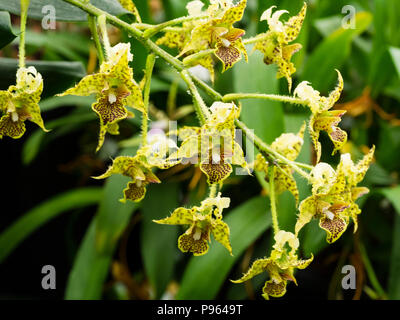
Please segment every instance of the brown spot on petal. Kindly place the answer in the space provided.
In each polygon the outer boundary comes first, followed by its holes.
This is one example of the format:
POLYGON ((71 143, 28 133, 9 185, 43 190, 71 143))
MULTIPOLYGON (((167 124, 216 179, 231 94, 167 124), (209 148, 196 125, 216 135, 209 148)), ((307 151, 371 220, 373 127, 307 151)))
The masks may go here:
POLYGON ((263 291, 265 295, 275 297, 282 297, 286 292, 286 281, 283 281, 276 283, 272 280, 270 280, 265 283, 263 290, 263 291))
POLYGON ((9 113, 5 115, 0 119, 0 139, 4 136, 8 136, 14 139, 18 139, 19 138, 24 134, 25 130, 25 125, 23 121, 19 119, 18 121, 13 121, 10 113, 9 113))
POLYGON ((145 195, 146 191, 145 185, 143 183, 141 186, 137 186, 136 182, 129 182, 126 189, 124 189, 124 200, 130 200, 136 202, 137 202, 143 199, 145 195))
POLYGON ((218 58, 222 61, 223 65, 223 71, 227 70, 228 69, 233 66, 236 62, 240 60, 241 56, 240 51, 236 48, 232 46, 226 47, 222 44, 218 44, 217 49, 215 53, 218 58))
POLYGON ((346 229, 347 225, 345 221, 341 218, 337 216, 335 216, 332 220, 326 217, 321 218, 321 219, 319 224, 321 228, 327 231, 327 237, 326 239, 328 243, 332 243, 336 241, 343 233, 346 229))
POLYGON ((232 166, 229 164, 222 161, 219 163, 212 163, 210 159, 209 163, 203 163, 200 165, 200 169, 207 175, 209 184, 213 184, 221 182, 227 178, 230 174, 232 171, 232 166))

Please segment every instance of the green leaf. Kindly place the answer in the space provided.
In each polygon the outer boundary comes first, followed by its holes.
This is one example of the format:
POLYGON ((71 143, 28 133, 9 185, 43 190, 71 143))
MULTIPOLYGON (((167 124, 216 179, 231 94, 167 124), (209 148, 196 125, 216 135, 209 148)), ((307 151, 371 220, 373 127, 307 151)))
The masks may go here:
POLYGON ((308 59, 304 68, 302 79, 309 81, 316 89, 325 93, 331 90, 337 78, 334 68, 339 69, 345 62, 351 51, 351 44, 354 38, 366 30, 372 20, 372 15, 367 12, 358 12, 355 17, 356 29, 348 29, 340 28, 324 39, 320 45, 315 49, 308 59))
POLYGON ((187 11, 186 7, 187 3, 186 1, 176 0, 162 0, 163 6, 165 8, 166 18, 168 19, 172 19, 187 15, 187 11))
POLYGON ((79 300, 100 299, 103 285, 108 272, 112 256, 95 250, 95 238, 97 217, 94 217, 85 235, 76 257, 73 267, 69 275, 65 297, 65 299, 74 300, 79 300))
MULTIPOLYGON (((61 0, 46 0, 45 3, 41 0, 31 0, 28 11, 28 17, 39 20, 43 20, 43 17, 52 13, 51 9, 48 9, 44 6, 52 6, 55 10, 55 18, 59 21, 87 21, 87 14, 82 10, 61 0)), ((120 16, 118 15, 129 14, 129 12, 123 8, 117 0, 90 0, 91 4, 113 15, 120 16)), ((0 4, 0 9, 18 15, 20 14, 20 1, 2 1, 0 4)))
POLYGON ((301 245, 304 255, 308 257, 312 254, 316 255, 325 248, 329 245, 326 240, 326 232, 319 227, 319 221, 316 219, 314 219, 304 227, 304 231, 301 231, 302 235, 302 240, 301 245))
POLYGON ((378 190, 378 192, 384 195, 392 204, 398 214, 400 215, 400 186, 396 186, 398 187, 391 188, 387 188, 378 190))
MULTIPOLYGON (((53 61, 27 61, 26 66, 33 66, 42 74, 44 81, 44 91, 43 95, 50 96, 61 92, 70 87, 71 84, 85 76, 86 74, 85 70, 81 62, 53 61)), ((0 88, 5 89, 10 85, 15 83, 15 76, 18 66, 18 59, 0 58, 0 70, 2 70, 0 78, 0 88)))
POLYGON ((75 209, 92 205, 99 201, 102 193, 100 188, 94 187, 90 187, 73 190, 56 196, 40 204, 28 212, 0 234, 0 262, 4 261, 8 256, 20 243, 41 226, 53 218, 64 212, 75 209))
POLYGON ((22 161, 24 165, 28 165, 35 159, 39 152, 44 140, 48 138, 47 142, 57 138, 64 134, 68 133, 72 130, 81 128, 81 124, 95 119, 96 115, 92 112, 76 112, 58 119, 53 120, 45 123, 46 127, 52 130, 57 128, 62 127, 61 130, 55 130, 50 134, 47 133, 40 129, 38 129, 31 134, 27 139, 23 146, 22 151, 22 161))
POLYGON ((95 100, 94 96, 78 96, 69 95, 65 96, 55 96, 44 99, 39 102, 41 112, 44 112, 56 109, 57 108, 66 106, 81 107, 86 107, 88 110, 91 105, 95 100))
POLYGON ((221 245, 215 241, 211 244, 209 252, 203 256, 191 258, 185 270, 179 291, 177 295, 177 299, 214 299, 227 277, 229 272, 234 264, 240 257, 244 250, 262 234, 271 224, 270 211, 267 209, 269 201, 266 197, 256 197, 246 202, 231 212, 224 221, 229 225, 231 234, 231 243, 233 250, 233 256, 230 256, 226 249, 221 245))
POLYGON ((43 55, 41 60, 56 60, 79 61, 86 63, 88 59, 91 39, 86 35, 73 32, 66 32, 62 31, 52 32, 39 32, 27 30, 26 33, 26 42, 27 50, 30 51, 32 46, 34 50, 40 51, 43 55), (59 58, 56 59, 48 58, 54 55, 59 58))
MULTIPOLYGON (((241 119, 250 129, 254 129, 256 135, 268 143, 270 143, 283 132, 284 126, 284 121, 282 105, 278 102, 263 100, 243 100, 242 104, 241 119)), ((234 86, 235 92, 256 93, 278 93, 278 81, 276 78, 276 66, 268 66, 263 63, 263 57, 261 53, 256 50, 249 58, 248 64, 243 60, 237 63, 233 69, 234 73, 234 86)))
POLYGON ((16 36, 13 31, 11 25, 10 16, 8 12, 6 12, 0 11, 0 49, 2 48, 11 42, 16 38, 16 36))
POLYGON ((129 222, 132 214, 139 205, 136 203, 128 202, 124 204, 118 201, 121 198, 122 192, 126 185, 128 178, 120 175, 114 175, 107 179, 102 197, 97 214, 86 233, 78 252, 71 272, 69 276, 65 296, 66 299, 100 299, 102 294, 102 287, 108 273, 110 264, 117 242, 123 231, 129 222))
POLYGON ((142 203, 142 209, 143 215, 140 238, 141 244, 141 251, 146 274, 152 286, 155 298, 159 299, 163 293, 171 278, 173 272, 175 257, 178 252, 177 245, 178 227, 161 225, 154 223, 152 219, 161 219, 167 217, 174 209, 178 207, 178 194, 179 190, 177 184, 165 183, 151 186, 146 190, 152 194, 145 198, 142 203))
POLYGON ((389 284, 389 298, 399 300, 400 298, 400 186, 393 188, 388 188, 379 190, 379 192, 385 196, 392 204, 398 214, 395 216, 393 236, 393 244, 391 257, 390 261, 389 284))
POLYGON ((139 204, 128 201, 125 204, 120 202, 119 199, 123 198, 123 190, 129 180, 127 177, 119 175, 115 175, 107 179, 104 192, 105 193, 104 200, 100 202, 98 215, 98 219, 96 231, 96 247, 99 252, 112 252, 118 239, 129 220, 133 212, 139 204))
POLYGON ((390 47, 389 50, 390 54, 394 64, 399 78, 400 78, 400 48, 392 47, 390 47))

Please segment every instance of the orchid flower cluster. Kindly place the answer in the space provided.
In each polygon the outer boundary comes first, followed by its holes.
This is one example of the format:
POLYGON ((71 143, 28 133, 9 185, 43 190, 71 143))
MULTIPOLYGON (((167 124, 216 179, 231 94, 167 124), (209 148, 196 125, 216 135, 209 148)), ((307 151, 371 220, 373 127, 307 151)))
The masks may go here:
MULTIPOLYGON (((123 174, 131 179, 122 193, 122 202, 129 201, 140 202, 146 195, 146 187, 152 183, 161 183, 154 170, 163 170, 188 162, 199 167, 207 179, 211 194, 198 206, 177 208, 169 216, 153 221, 159 224, 188 226, 186 230, 177 240, 179 250, 198 256, 208 253, 212 235, 232 256, 235 252, 230 243, 230 229, 222 214, 230 206, 230 198, 222 196, 223 183, 233 172, 233 166, 238 166, 250 173, 253 169, 264 175, 268 184, 275 242, 269 256, 255 260, 250 268, 236 283, 244 282, 263 272, 269 275, 262 292, 264 298, 284 296, 288 280, 297 284, 294 274, 296 269, 304 269, 312 262, 313 256, 303 260, 297 256, 300 245, 299 231, 314 218, 318 219, 320 228, 326 231, 326 239, 329 244, 339 239, 352 220, 356 231, 358 215, 362 213, 355 200, 368 192, 368 188, 358 186, 373 160, 374 146, 356 165, 348 154, 342 154, 336 170, 330 165, 320 161, 322 151, 319 139, 322 130, 328 134, 334 146, 333 153, 342 149, 347 140, 347 133, 338 127, 345 110, 332 110, 343 89, 343 78, 338 70, 338 85, 327 97, 323 96, 306 81, 299 83, 291 96, 263 95, 267 98, 308 106, 312 117, 300 127, 297 134, 284 133, 268 146, 240 121, 241 104, 237 101, 243 98, 253 98, 252 94, 241 94, 222 96, 211 87, 186 70, 198 64, 208 69, 213 81, 217 62, 222 63, 222 73, 233 66, 241 59, 248 60, 248 45, 254 44, 253 49, 262 52, 265 65, 277 65, 277 78, 286 78, 291 93, 292 76, 296 69, 291 59, 294 53, 301 49, 301 45, 293 42, 299 35, 307 8, 306 3, 296 15, 283 22, 281 17, 289 12, 285 10, 276 10, 274 6, 265 11, 259 19, 268 23, 268 30, 252 38, 244 39, 245 31, 235 26, 242 18, 247 4, 246 0, 235 3, 231 0, 211 0, 206 9, 203 1, 195 0, 187 4, 188 15, 159 25, 141 24, 139 13, 131 1, 119 1, 137 17, 137 22, 130 25, 82 0, 63 0, 86 11, 96 22, 102 33, 102 44, 98 43, 100 62, 99 72, 84 77, 75 86, 58 95, 97 96, 91 107, 98 117, 100 126, 97 151, 102 147, 107 134, 117 135, 119 122, 134 115, 133 110, 139 111, 142 117, 142 142, 135 155, 116 157, 106 172, 96 179, 103 179, 115 174, 123 174), (200 121, 199 126, 184 126, 172 131, 155 135, 147 135, 149 111, 149 95, 151 76, 156 56, 161 57, 177 70, 189 88, 196 113, 200 121), (143 43, 150 51, 143 80, 137 83, 129 63, 134 58, 129 43, 121 43, 111 46, 108 39, 106 25, 107 21, 124 30, 143 43), (298 213, 294 233, 279 229, 279 213, 276 208, 277 195, 287 190, 295 197, 298 213), (314 166, 296 162, 303 145, 306 128, 315 148, 316 162, 314 166), (260 152, 252 164, 247 161, 236 135, 237 128, 241 130, 260 152), (312 191, 310 196, 301 201, 294 173, 309 181, 312 191), (210 107, 205 104, 197 88, 201 88, 215 100, 210 107), (174 57, 158 46, 165 46, 179 51, 174 57), (179 144, 170 137, 179 137, 179 144)), ((25 132, 24 120, 30 120, 45 130, 38 103, 43 89, 43 79, 36 69, 23 65, 18 69, 16 85, 0 93, 0 137, 20 138, 25 132)), ((94 28, 94 39, 100 39, 94 28)))

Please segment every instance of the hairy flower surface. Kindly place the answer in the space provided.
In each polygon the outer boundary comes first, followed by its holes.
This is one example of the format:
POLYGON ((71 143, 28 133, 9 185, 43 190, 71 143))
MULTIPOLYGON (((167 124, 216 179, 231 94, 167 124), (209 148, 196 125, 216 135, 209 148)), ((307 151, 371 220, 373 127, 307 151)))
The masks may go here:
POLYGON ((266 33, 258 35, 261 40, 255 43, 254 49, 261 51, 264 55, 264 61, 267 65, 272 64, 276 64, 278 67, 277 79, 284 77, 288 80, 289 91, 291 91, 292 81, 291 75, 297 70, 291 60, 292 55, 301 49, 301 44, 288 44, 297 38, 299 34, 305 17, 307 6, 305 3, 298 15, 291 17, 287 22, 283 23, 280 21, 280 17, 285 13, 289 12, 285 10, 279 10, 273 13, 272 12, 276 6, 272 6, 263 13, 260 20, 266 20, 268 23, 269 29, 266 33))
POLYGON ((294 91, 294 95, 306 101, 311 109, 312 115, 309 124, 309 129, 311 138, 315 147, 317 158, 317 162, 319 162, 321 155, 321 143, 318 141, 321 130, 327 132, 334 145, 334 149, 332 154, 341 149, 347 140, 347 133, 338 127, 341 117, 347 112, 344 110, 330 110, 340 97, 343 87, 343 79, 339 71, 337 71, 338 75, 338 84, 334 91, 331 92, 328 97, 321 97, 319 92, 313 89, 308 82, 304 81, 300 83, 294 91))
POLYGON ((98 73, 86 76, 74 87, 69 89, 59 96, 70 95, 87 96, 95 93, 98 99, 92 104, 92 108, 100 118, 100 131, 98 144, 96 152, 102 147, 106 133, 118 134, 118 122, 133 114, 128 112, 127 107, 134 108, 144 113, 144 104, 142 98, 142 93, 140 88, 133 78, 133 72, 129 65, 129 61, 132 61, 133 56, 130 52, 130 43, 120 43, 111 48, 107 54, 108 58, 101 65, 98 73))
POLYGON ((357 184, 362 181, 366 173, 373 158, 375 148, 373 146, 367 155, 355 165, 351 159, 349 154, 342 154, 340 162, 335 173, 331 166, 325 163, 319 163, 313 170, 311 174, 312 178, 312 195, 301 202, 299 208, 299 214, 295 229, 297 234, 303 226, 309 222, 314 217, 319 218, 319 226, 327 232, 327 242, 332 243, 338 239, 347 228, 351 218, 354 223, 354 233, 357 229, 357 215, 362 212, 355 202, 359 197, 369 192, 368 188, 364 187, 357 187, 357 184))
POLYGON ((194 159, 194 163, 200 162, 200 169, 206 174, 208 183, 211 184, 219 183, 225 180, 232 172, 232 164, 241 166, 247 169, 247 165, 242 148, 235 140, 235 134, 234 119, 239 117, 240 110, 232 103, 215 102, 210 108, 211 116, 202 127, 184 127, 178 130, 178 135, 183 141, 179 149, 171 158, 184 159, 182 158, 194 159))
POLYGON ((39 101, 43 88, 43 80, 41 74, 32 66, 25 68, 19 68, 16 75, 16 85, 9 86, 8 90, 0 90, 0 111, 2 115, 0 119, 0 139, 4 136, 8 136, 15 139, 22 137, 26 129, 24 121, 28 120, 38 125, 42 130, 47 131, 44 126, 43 120, 40 113, 39 101))
MULTIPOLYGON (((305 128, 305 123, 296 135, 292 133, 284 133, 271 144, 271 148, 285 157, 290 161, 294 161, 298 156, 301 150, 305 128)), ((293 170, 286 164, 281 164, 277 165, 273 165, 274 175, 274 184, 277 195, 287 190, 291 192, 295 198, 297 204, 299 200, 299 193, 296 182, 292 174, 293 170)), ((269 181, 269 164, 262 154, 258 154, 256 158, 254 166, 255 170, 262 171, 264 172, 266 181, 269 181)))
POLYGON ((190 227, 178 239, 178 247, 183 252, 191 252, 195 256, 205 255, 208 252, 210 239, 210 234, 212 233, 216 241, 220 242, 232 255, 232 250, 229 238, 230 232, 229 227, 226 223, 222 221, 222 210, 229 207, 230 199, 225 197, 220 197, 220 193, 216 198, 208 198, 202 201, 200 208, 196 206, 189 209, 181 207, 174 210, 174 212, 168 218, 153 221, 160 224, 177 225, 189 225, 190 227))
POLYGON ((294 274, 294 269, 304 269, 313 261, 313 255, 310 259, 304 260, 299 260, 296 252, 299 246, 299 239, 292 233, 281 230, 274 236, 275 242, 270 257, 256 260, 247 272, 239 280, 230 280, 235 283, 241 283, 250 279, 263 272, 268 272, 270 280, 267 280, 263 288, 263 296, 266 300, 270 297, 282 297, 286 292, 287 281, 290 280, 297 284, 294 274))

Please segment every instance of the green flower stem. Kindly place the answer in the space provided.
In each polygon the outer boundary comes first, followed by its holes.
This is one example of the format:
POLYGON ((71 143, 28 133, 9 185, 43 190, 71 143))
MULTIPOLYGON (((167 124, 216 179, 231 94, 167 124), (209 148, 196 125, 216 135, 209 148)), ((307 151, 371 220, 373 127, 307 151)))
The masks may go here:
POLYGON ((258 42, 269 38, 270 36, 270 34, 266 33, 258 35, 257 36, 246 39, 243 39, 243 44, 246 45, 258 42))
POLYGON ((208 109, 198 91, 192 80, 188 71, 184 70, 180 73, 182 78, 186 83, 190 91, 193 98, 194 105, 196 113, 202 126, 205 123, 207 118, 209 117, 210 113, 208 109))
POLYGON ((99 18, 97 19, 100 29, 102 33, 102 37, 103 43, 105 49, 106 55, 106 59, 108 59, 109 53, 111 49, 111 47, 108 36, 106 21, 106 16, 103 14, 97 17, 99 18))
POLYGON ((267 100, 278 101, 288 103, 301 105, 305 106, 307 105, 307 101, 289 96, 285 96, 273 94, 269 94, 247 93, 235 93, 233 94, 228 94, 223 96, 223 101, 225 102, 229 102, 234 100, 247 99, 263 99, 267 100))
POLYGON ((359 247, 362 260, 364 264, 366 272, 373 288, 379 295, 381 299, 387 299, 387 295, 382 287, 379 282, 371 263, 369 259, 365 248, 363 244, 361 243, 360 243, 359 247))
POLYGON ((218 185, 216 184, 214 184, 210 186, 209 197, 210 198, 215 198, 217 196, 218 190, 218 185))
POLYGON ((181 17, 167 21, 163 23, 156 25, 153 26, 145 31, 143 35, 146 39, 151 37, 158 33, 158 32, 162 31, 167 27, 185 22, 207 18, 209 16, 204 14, 202 15, 181 17))
POLYGON ((238 120, 235 121, 236 126, 242 130, 242 131, 252 142, 260 151, 264 155, 270 160, 271 157, 282 162, 290 167, 296 172, 308 180, 310 180, 310 175, 297 166, 294 162, 289 160, 274 150, 269 146, 265 143, 248 128, 245 124, 238 120))
POLYGON ((99 64, 102 64, 104 60, 104 54, 103 49, 101 45, 96 23, 97 18, 95 16, 89 15, 88 16, 88 22, 89 26, 93 39, 96 49, 98 54, 99 64))
POLYGON ((270 165, 269 170, 269 176, 270 196, 270 202, 272 218, 274 234, 275 236, 279 231, 278 218, 276 204, 276 198, 274 180, 275 174, 274 176, 275 171, 275 167, 270 165))
MULTIPOLYGON (((141 23, 133 23, 132 26, 140 30, 144 30, 149 29, 154 27, 155 26, 151 24, 141 23)), ((169 31, 173 32, 177 32, 182 31, 183 28, 181 27, 167 27, 162 30, 164 32, 169 32, 169 31)))
POLYGON ((215 49, 206 49, 208 50, 204 50, 197 53, 192 54, 184 58, 183 61, 182 61, 185 66, 189 66, 195 61, 203 57, 213 53, 215 52, 215 49))
POLYGON ((147 145, 148 119, 149 101, 150 91, 151 79, 155 62, 155 55, 151 52, 147 57, 146 63, 145 76, 144 95, 143 93, 144 101, 144 106, 145 110, 142 115, 142 124, 141 128, 142 132, 142 146, 147 145))
POLYGON ((27 17, 30 0, 21 0, 20 4, 21 8, 21 12, 20 31, 19 52, 19 67, 24 69, 25 65, 25 36, 27 17))
POLYGON ((310 170, 313 170, 314 168, 314 166, 299 162, 295 162, 295 160, 293 163, 300 167, 310 170))

